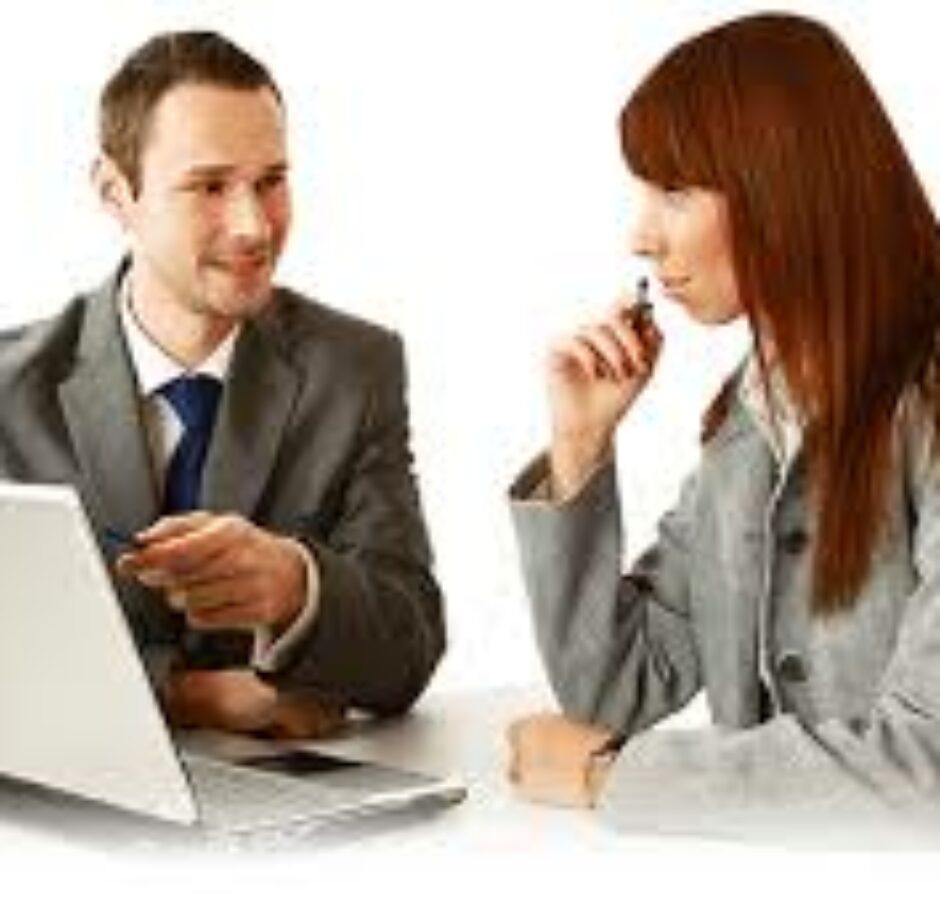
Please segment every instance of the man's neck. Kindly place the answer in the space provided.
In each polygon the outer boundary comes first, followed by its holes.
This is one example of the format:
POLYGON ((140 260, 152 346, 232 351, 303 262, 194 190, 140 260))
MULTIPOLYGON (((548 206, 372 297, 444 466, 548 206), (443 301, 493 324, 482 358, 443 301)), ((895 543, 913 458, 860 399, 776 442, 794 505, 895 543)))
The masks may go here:
POLYGON ((190 311, 178 304, 160 300, 144 289, 139 291, 132 282, 130 296, 130 310, 142 330, 166 353, 187 369, 194 369, 210 356, 238 324, 237 320, 190 311))

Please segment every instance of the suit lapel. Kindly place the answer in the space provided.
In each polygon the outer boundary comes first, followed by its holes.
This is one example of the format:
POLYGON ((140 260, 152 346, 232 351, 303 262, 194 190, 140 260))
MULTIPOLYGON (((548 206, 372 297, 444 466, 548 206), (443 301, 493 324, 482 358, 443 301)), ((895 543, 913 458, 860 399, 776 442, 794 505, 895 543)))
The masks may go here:
POLYGON ((221 511, 234 511, 251 518, 274 466, 277 453, 300 387, 299 375, 284 355, 276 326, 277 311, 276 306, 265 319, 246 322, 237 343, 204 470, 202 496, 206 509, 221 511))
POLYGON ((101 520, 118 529, 133 532, 149 524, 157 513, 158 501, 132 368, 119 322, 116 293, 119 278, 115 278, 90 299, 79 345, 79 360, 70 377, 60 385, 59 397, 87 494, 101 520))

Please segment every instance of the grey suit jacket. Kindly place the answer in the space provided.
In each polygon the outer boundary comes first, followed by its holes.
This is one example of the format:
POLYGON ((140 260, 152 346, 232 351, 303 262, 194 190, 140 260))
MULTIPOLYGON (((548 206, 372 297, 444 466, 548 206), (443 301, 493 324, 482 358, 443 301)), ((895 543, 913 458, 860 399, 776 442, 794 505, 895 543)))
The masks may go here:
POLYGON ((615 764, 600 802, 604 815, 618 827, 751 834, 758 828, 793 830, 823 824, 878 826, 895 809, 933 819, 940 797, 940 472, 929 414, 907 403, 897 425, 898 466, 890 486, 885 525, 873 564, 853 611, 825 619, 809 617, 808 606, 814 535, 802 457, 782 473, 752 418, 738 400, 718 433, 705 445, 699 467, 686 482, 677 506, 661 520, 658 540, 623 574, 624 546, 614 464, 601 468, 575 498, 560 506, 533 500, 533 492, 546 474, 545 459, 540 459, 514 483, 512 509, 542 658, 563 709, 573 718, 603 723, 631 737, 615 764), (649 728, 704 689, 715 726, 699 732, 649 728))
MULTIPOLYGON (((314 627, 274 679, 282 685, 313 689, 373 712, 391 713, 406 709, 426 684, 445 646, 442 600, 431 570, 431 556, 411 468, 402 347, 393 334, 326 308, 280 288, 265 313, 246 323, 238 338, 204 472, 202 505, 209 510, 236 512, 273 531, 297 537, 311 547, 321 574, 320 603, 314 627)), ((159 507, 132 370, 119 320, 116 300, 121 271, 97 291, 75 299, 56 318, 0 335, 0 476, 13 480, 75 484, 99 535, 107 525, 132 533, 155 520, 159 507)), ((181 619, 147 591, 122 583, 120 591, 127 617, 154 675, 165 652, 180 640, 181 619)))

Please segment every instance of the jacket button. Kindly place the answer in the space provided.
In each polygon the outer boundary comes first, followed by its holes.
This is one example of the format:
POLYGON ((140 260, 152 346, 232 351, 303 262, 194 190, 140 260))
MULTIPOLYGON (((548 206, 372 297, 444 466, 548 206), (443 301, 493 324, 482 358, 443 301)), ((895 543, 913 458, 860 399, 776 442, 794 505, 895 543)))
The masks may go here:
POLYGON ((808 679, 808 672, 806 663, 801 656, 796 653, 788 652, 782 655, 777 661, 776 669, 777 673, 781 680, 792 683, 805 683, 808 679))
POLYGON ((809 537, 806 531, 801 529, 795 529, 780 536, 780 547, 787 553, 793 555, 797 555, 803 552, 809 542, 809 537))

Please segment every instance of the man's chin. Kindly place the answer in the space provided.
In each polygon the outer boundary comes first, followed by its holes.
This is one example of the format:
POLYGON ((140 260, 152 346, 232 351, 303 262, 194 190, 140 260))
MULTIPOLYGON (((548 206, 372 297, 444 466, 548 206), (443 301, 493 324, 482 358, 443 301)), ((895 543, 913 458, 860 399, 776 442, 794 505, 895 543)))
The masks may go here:
POLYGON ((233 300, 231 307, 233 317, 246 319, 251 318, 263 312, 270 304, 272 297, 272 289, 269 285, 262 290, 245 295, 233 300))
POLYGON ((260 313, 270 304, 273 294, 273 287, 269 280, 263 282, 236 286, 230 285, 226 289, 210 291, 208 298, 208 304, 212 310, 220 315, 234 319, 241 319, 250 318, 260 313))

